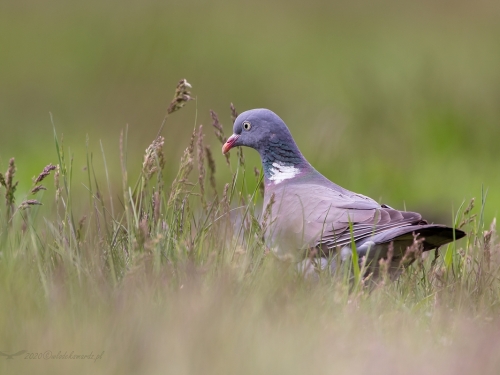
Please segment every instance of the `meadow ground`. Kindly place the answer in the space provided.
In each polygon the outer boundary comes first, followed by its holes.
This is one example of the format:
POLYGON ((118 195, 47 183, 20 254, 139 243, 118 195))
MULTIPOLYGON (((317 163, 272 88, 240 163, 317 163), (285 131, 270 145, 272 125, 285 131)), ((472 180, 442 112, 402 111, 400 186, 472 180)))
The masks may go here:
MULTIPOLYGON (((34 180, 30 191, 16 191, 16 164, 13 158, 0 179, 2 193, 0 243, 0 374, 254 374, 258 373, 317 374, 500 374, 500 250, 493 222, 484 222, 485 193, 474 202, 465 202, 455 213, 455 225, 467 230, 467 238, 419 258, 395 283, 382 276, 374 286, 360 279, 320 274, 316 280, 304 280, 293 264, 277 260, 260 241, 264 229, 258 224, 263 213, 259 206, 259 174, 246 165, 241 150, 226 162, 216 164, 203 139, 209 128, 195 127, 174 179, 167 182, 162 173, 165 163, 163 137, 155 138, 144 154, 141 174, 130 176, 126 163, 141 164, 140 160, 127 160, 127 131, 120 134, 120 165, 108 165, 105 170, 121 168, 122 186, 120 195, 111 180, 97 180, 90 152, 84 162, 88 176, 85 196, 73 194, 72 175, 75 162, 55 130, 56 165, 50 165, 34 180), (217 186, 214 173, 226 168, 232 177, 225 186, 217 186)), ((218 138, 223 139, 223 130, 213 113, 213 126, 218 138)))

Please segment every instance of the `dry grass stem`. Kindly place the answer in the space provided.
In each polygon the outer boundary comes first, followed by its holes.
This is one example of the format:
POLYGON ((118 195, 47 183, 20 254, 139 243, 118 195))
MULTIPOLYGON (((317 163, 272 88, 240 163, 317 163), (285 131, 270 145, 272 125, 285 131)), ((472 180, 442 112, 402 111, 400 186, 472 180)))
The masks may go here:
POLYGON ((122 129, 120 133, 119 144, 120 156, 120 160, 122 175, 122 188, 125 195, 127 194, 127 180, 128 182, 127 168, 126 151, 125 146, 126 148, 124 137, 124 132, 122 129))
POLYGON ((205 150, 203 140, 204 136, 203 131, 203 125, 200 125, 198 130, 196 147, 197 149, 197 155, 198 175, 198 179, 200 190, 202 207, 206 208, 205 191, 205 150))
POLYGON ((215 175, 216 171, 216 165, 209 145, 205 145, 205 152, 207 160, 208 167, 209 173, 209 180, 215 196, 217 196, 217 192, 215 175))

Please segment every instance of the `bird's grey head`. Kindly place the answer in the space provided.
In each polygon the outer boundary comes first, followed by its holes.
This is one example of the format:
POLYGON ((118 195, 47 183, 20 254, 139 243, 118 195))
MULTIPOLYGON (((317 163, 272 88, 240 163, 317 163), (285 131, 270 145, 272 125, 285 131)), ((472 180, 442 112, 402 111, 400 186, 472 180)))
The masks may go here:
POLYGON ((233 128, 233 135, 230 136, 221 149, 224 154, 234 147, 239 146, 246 146, 257 150, 260 154, 266 178, 272 179, 276 168, 286 167, 303 168, 309 166, 307 162, 303 157, 291 135, 289 129, 281 118, 273 112, 267 109, 253 109, 242 113, 236 118, 233 128))
POLYGON ((268 148, 271 144, 280 143, 294 143, 290 133, 286 125, 280 117, 273 112, 267 109, 253 109, 241 113, 236 119, 233 126, 233 134, 224 145, 222 150, 225 155, 231 148, 238 146, 245 146, 253 148, 260 152, 268 148))

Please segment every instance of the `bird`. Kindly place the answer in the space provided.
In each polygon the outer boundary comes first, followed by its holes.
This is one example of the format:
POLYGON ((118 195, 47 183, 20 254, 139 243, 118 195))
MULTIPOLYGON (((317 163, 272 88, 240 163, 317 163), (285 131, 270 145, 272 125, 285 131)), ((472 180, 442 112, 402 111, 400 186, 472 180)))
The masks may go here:
POLYGON ((315 169, 303 156, 284 121, 270 109, 259 108, 243 112, 234 121, 232 134, 222 146, 222 153, 225 154, 235 147, 244 146, 252 148, 260 154, 264 178, 264 210, 270 210, 265 240, 267 245, 280 258, 292 257, 299 260, 302 270, 315 271, 329 267, 333 273, 340 262, 345 262, 356 250, 360 264, 368 265, 366 272, 378 273, 380 259, 390 259, 390 276, 396 278, 401 272, 403 259, 408 266, 416 258, 409 255, 408 249, 417 243, 421 251, 431 250, 466 236, 465 232, 445 225, 429 223, 418 213, 398 210, 335 184, 315 169), (311 261, 313 253, 318 261, 311 261))

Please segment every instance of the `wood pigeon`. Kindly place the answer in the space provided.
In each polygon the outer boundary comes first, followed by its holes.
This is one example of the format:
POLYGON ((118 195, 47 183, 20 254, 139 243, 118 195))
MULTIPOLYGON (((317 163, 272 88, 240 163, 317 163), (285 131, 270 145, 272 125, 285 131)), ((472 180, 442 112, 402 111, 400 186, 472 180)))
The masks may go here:
MULTIPOLYGON (((363 195, 345 189, 329 180, 320 173, 307 161, 298 148, 288 128, 282 119, 269 109, 253 109, 240 114, 234 122, 233 133, 227 140, 221 149, 224 154, 235 146, 248 146, 260 153, 263 168, 265 189, 264 200, 264 211, 268 206, 271 211, 266 242, 279 256, 298 255, 303 259, 310 259, 305 254, 317 254, 322 258, 319 263, 320 268, 326 268, 325 259, 334 259, 338 254, 343 262, 352 254, 353 242, 361 262, 365 258, 365 264, 372 264, 371 271, 378 266, 378 260, 389 256, 391 260, 391 270, 393 274, 401 269, 400 264, 404 256, 407 265, 413 260, 407 253, 407 249, 418 239, 422 251, 431 250, 465 236, 464 231, 437 224, 430 224, 417 213, 397 210, 363 195)), ((337 260, 330 263, 330 269, 334 270, 337 260)))

